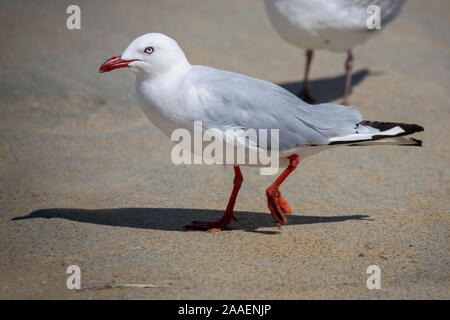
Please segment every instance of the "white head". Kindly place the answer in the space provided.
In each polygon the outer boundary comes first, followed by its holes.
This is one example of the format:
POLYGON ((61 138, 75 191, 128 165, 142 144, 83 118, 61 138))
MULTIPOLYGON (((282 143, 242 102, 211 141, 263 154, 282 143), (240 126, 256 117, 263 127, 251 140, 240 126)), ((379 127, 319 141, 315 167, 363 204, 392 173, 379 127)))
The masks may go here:
POLYGON ((103 63, 99 70, 100 73, 107 72, 116 69, 126 67, 139 74, 151 76, 168 72, 172 70, 189 67, 190 65, 181 49, 178 45, 176 41, 165 35, 160 33, 148 33, 137 38, 130 43, 121 56, 111 58, 103 63))

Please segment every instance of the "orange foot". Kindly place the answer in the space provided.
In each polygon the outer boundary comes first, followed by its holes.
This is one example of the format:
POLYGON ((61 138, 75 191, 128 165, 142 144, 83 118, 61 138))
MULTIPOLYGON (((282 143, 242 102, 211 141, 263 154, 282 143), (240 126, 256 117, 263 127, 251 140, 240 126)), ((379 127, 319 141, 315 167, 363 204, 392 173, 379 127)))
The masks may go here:
POLYGON ((292 210, 287 202, 281 195, 280 191, 274 188, 269 187, 266 192, 268 202, 268 206, 271 212, 273 218, 278 227, 287 222, 287 220, 284 214, 291 214, 292 210))

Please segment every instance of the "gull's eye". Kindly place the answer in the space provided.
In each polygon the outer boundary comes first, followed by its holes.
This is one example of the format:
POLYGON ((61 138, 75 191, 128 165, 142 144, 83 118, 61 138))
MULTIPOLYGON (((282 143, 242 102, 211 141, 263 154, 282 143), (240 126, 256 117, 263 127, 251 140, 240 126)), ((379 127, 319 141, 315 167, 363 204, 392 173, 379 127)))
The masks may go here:
POLYGON ((154 48, 152 47, 148 47, 143 51, 147 54, 152 54, 154 52, 154 48))

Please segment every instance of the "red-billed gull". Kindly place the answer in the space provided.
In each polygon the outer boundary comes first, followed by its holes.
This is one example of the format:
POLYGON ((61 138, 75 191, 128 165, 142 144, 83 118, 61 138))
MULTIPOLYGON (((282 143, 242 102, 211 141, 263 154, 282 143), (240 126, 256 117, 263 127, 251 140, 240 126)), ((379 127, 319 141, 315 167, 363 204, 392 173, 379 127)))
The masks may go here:
MULTIPOLYGON (((99 72, 105 72, 126 67, 136 73, 136 88, 138 99, 147 117, 161 130, 170 137, 173 131, 179 128, 194 130, 194 122, 201 121, 205 129, 213 129, 226 135, 225 131, 230 128, 249 129, 279 129, 279 163, 288 166, 266 191, 268 205, 275 223, 279 226, 286 222, 285 213, 291 213, 291 209, 280 193, 279 186, 296 167, 301 159, 330 148, 342 146, 369 145, 382 145, 386 144, 420 146, 422 141, 403 136, 424 130, 421 126, 413 124, 363 121, 361 114, 354 108, 329 103, 316 106, 308 104, 286 90, 270 82, 235 73, 204 66, 191 65, 176 41, 162 34, 150 33, 139 37, 130 43, 121 56, 110 58, 101 65, 99 72)), ((217 221, 195 221, 187 228, 216 231, 224 230, 233 218, 233 209, 243 178, 240 169, 239 163, 233 163, 235 172, 234 185, 228 205, 222 218, 217 221)))

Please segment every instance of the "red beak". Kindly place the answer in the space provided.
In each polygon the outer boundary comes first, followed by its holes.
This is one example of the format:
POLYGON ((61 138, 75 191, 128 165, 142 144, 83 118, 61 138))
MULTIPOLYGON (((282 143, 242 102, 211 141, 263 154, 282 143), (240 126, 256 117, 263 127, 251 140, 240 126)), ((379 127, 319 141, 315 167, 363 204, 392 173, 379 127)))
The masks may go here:
POLYGON ((125 60, 121 59, 121 55, 117 57, 113 57, 109 59, 102 64, 99 69, 99 73, 102 73, 111 71, 115 69, 126 67, 128 67, 129 63, 130 63, 136 60, 125 60))

